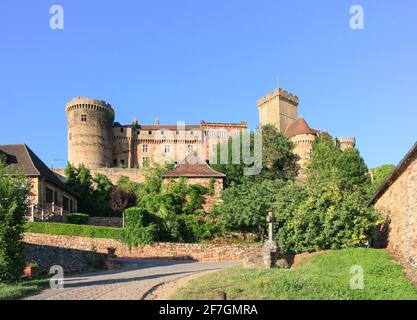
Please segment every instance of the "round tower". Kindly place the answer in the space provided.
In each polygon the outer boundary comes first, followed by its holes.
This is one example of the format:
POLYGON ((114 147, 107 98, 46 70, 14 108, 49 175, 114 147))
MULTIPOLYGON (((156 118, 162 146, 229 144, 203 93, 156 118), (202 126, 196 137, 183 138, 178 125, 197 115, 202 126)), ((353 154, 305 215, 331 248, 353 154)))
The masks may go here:
POLYGON ((355 138, 337 138, 340 150, 343 151, 350 149, 355 148, 356 144, 356 142, 355 138))
POLYGON ((67 103, 66 107, 66 111, 68 123, 68 161, 72 164, 76 166, 83 164, 88 168, 110 167, 112 165, 113 143, 113 134, 112 130, 115 118, 115 112, 112 106, 104 101, 82 97, 78 97, 67 103))

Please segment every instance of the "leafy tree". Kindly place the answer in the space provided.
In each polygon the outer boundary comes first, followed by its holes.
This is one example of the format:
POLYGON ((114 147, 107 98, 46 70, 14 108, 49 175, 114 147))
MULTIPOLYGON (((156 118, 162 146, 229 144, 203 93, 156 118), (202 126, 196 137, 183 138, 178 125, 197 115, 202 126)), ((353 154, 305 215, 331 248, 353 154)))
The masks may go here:
POLYGON ((319 183, 314 187, 298 184, 289 185, 282 189, 274 205, 274 209, 277 219, 277 239, 280 249, 286 252, 297 252, 347 248, 366 245, 373 234, 375 226, 380 223, 379 215, 367 206, 362 193, 358 190, 349 192, 344 189, 340 180, 334 178, 323 183, 319 183))
MULTIPOLYGON (((245 164, 243 163, 242 142, 242 136, 240 140, 240 164, 233 164, 232 160, 233 152, 233 142, 232 137, 226 142, 227 146, 217 145, 217 164, 212 164, 213 169, 226 174, 226 187, 234 185, 256 180, 260 181, 266 179, 272 180, 275 179, 289 180, 293 179, 298 175, 299 167, 297 163, 299 157, 293 153, 294 144, 288 140, 279 132, 275 126, 270 125, 262 126, 262 170, 260 174, 255 176, 244 176, 244 172, 245 164), (227 148, 228 156, 228 160, 227 164, 220 164, 220 152, 221 148, 227 148)), ((251 143, 250 149, 252 155, 254 151, 254 134, 252 133, 250 137, 251 143)))
POLYGON ((394 171, 395 167, 396 166, 391 164, 387 164, 376 168, 372 170, 372 183, 370 189, 370 195, 374 194, 377 190, 388 177, 394 171))
POLYGON ((79 198, 78 207, 78 211, 87 214, 92 215, 105 216, 113 214, 111 207, 111 193, 113 189, 113 185, 106 175, 96 174, 93 179, 89 169, 82 164, 77 168, 69 163, 68 164, 64 171, 66 179, 66 183, 69 187, 79 198))
POLYGON ((125 209, 133 207, 136 205, 136 197, 134 193, 130 191, 127 191, 117 186, 114 186, 111 193, 110 198, 111 208, 114 212, 121 213, 125 211, 125 209))
POLYGON ((348 149, 341 153, 336 161, 335 165, 338 170, 340 178, 342 182, 346 188, 351 189, 357 187, 364 192, 369 186, 370 182, 370 178, 368 174, 368 168, 365 163, 363 159, 360 155, 358 149, 348 149))
POLYGON ((271 209, 276 199, 277 191, 285 185, 285 182, 281 180, 264 180, 260 181, 248 181, 241 184, 230 187, 222 192, 221 198, 224 203, 213 208, 213 215, 218 216, 218 223, 226 231, 230 230, 252 232, 257 234, 259 239, 262 239, 266 226, 266 215, 271 209))
POLYGON ((22 235, 24 231, 24 222, 25 216, 28 206, 27 199, 29 192, 29 184, 25 177, 19 174, 11 176, 6 174, 6 168, 4 159, 0 155, 0 282, 11 282, 19 279, 24 267, 24 259, 23 252, 22 235))

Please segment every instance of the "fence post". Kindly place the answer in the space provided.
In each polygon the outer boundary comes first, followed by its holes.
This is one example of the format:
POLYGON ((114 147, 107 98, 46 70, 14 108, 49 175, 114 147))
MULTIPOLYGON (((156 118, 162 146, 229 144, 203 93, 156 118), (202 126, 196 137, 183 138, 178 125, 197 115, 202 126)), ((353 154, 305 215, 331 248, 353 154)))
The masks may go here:
POLYGON ((52 204, 52 213, 55 213, 55 205, 53 201, 52 204))
POLYGON ((61 206, 60 213, 62 217, 63 215, 63 208, 61 206))
POLYGON ((44 209, 42 209, 41 212, 41 220, 44 221, 44 209))
POLYGON ((125 227, 125 214, 123 211, 122 216, 122 226, 124 230, 125 227))
POLYGON ((31 208, 31 219, 33 223, 34 221, 34 205, 32 205, 31 208))

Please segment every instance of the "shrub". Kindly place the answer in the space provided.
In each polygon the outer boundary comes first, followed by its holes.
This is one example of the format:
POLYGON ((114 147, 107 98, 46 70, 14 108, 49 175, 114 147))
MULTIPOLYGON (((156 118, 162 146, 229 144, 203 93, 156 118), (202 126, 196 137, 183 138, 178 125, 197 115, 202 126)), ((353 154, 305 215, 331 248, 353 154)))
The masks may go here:
POLYGON ((158 230, 156 222, 157 222, 157 217, 149 213, 146 209, 138 207, 130 208, 125 211, 125 227, 123 231, 121 240, 131 248, 140 245, 150 244, 154 242, 156 238, 158 230))
POLYGON ((79 213, 71 213, 66 215, 67 223, 69 224, 88 225, 89 221, 89 216, 85 214, 79 213))
POLYGON ((0 155, 0 282, 11 282, 19 279, 24 267, 24 263, 22 237, 25 213, 27 209, 28 182, 24 177, 19 175, 11 176, 6 174, 4 159, 0 155))
POLYGON ((178 219, 180 224, 181 236, 183 241, 190 242, 195 242, 201 240, 212 238, 214 234, 218 233, 218 229, 217 225, 212 222, 211 219, 196 215, 191 215, 183 214, 178 216, 178 219))
POLYGON ((296 183, 286 186, 279 191, 278 199, 274 206, 277 223, 277 241, 281 250, 285 252, 300 252, 363 246, 368 243, 375 227, 380 223, 379 217, 371 208, 367 207, 362 194, 358 191, 349 192, 343 189, 341 181, 330 181, 325 184, 319 184, 314 188, 308 188, 296 183))
POLYGON ((262 239, 264 233, 266 228, 266 215, 272 208, 273 202, 275 202, 277 191, 286 183, 280 180, 265 180, 258 182, 247 182, 227 188, 223 191, 221 197, 224 203, 213 208, 213 215, 217 215, 219 224, 225 231, 241 231, 257 233, 259 239, 262 239))

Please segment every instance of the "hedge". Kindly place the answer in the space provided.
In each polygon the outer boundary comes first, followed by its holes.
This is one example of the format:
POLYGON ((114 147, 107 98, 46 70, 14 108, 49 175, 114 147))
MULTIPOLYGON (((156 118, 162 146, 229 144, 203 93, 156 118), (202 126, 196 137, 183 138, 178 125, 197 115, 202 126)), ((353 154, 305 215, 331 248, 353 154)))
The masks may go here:
POLYGON ((99 238, 105 238, 119 240, 122 238, 123 229, 119 228, 106 227, 94 226, 83 225, 67 224, 59 223, 37 222, 26 222, 25 227, 25 232, 46 234, 57 235, 76 236, 80 237, 99 238))
POLYGON ((89 215, 84 214, 80 213, 71 213, 66 215, 67 221, 68 224, 87 225, 88 225, 89 219, 89 215))

